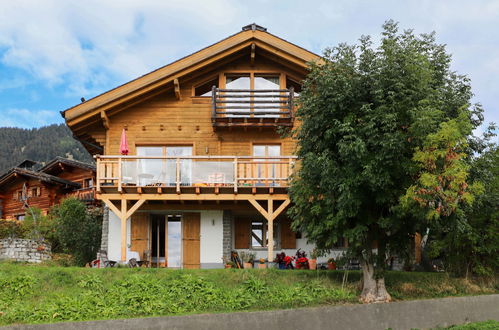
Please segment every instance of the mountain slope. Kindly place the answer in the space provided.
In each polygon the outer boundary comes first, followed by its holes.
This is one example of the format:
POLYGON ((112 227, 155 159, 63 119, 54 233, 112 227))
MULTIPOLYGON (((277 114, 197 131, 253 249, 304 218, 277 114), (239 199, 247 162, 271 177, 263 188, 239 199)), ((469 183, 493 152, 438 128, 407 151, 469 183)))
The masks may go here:
POLYGON ((62 124, 55 124, 33 129, 28 129, 5 127, 0 127, 0 173, 2 173, 26 159, 29 159, 40 162, 46 162, 57 156, 65 157, 87 162, 91 162, 92 158, 79 141, 75 140, 66 125, 62 124))

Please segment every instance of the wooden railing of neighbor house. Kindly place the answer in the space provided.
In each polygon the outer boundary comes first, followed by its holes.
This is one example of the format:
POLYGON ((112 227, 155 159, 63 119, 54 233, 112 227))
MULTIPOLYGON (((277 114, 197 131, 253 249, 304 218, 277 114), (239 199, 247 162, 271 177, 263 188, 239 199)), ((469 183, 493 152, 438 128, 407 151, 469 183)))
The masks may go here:
POLYGON ((295 156, 260 157, 248 156, 181 156, 177 157, 169 156, 96 156, 97 172, 96 185, 98 193, 105 188, 115 188, 120 192, 128 188, 148 188, 152 192, 165 187, 165 192, 174 192, 179 193, 188 188, 194 188, 201 189, 213 187, 226 192, 237 193, 238 189, 249 188, 284 188, 288 186, 293 167, 296 160, 295 156), (154 190, 149 188, 159 188, 154 190))
POLYGON ((73 191, 67 194, 66 197, 68 198, 72 197, 80 200, 87 203, 91 203, 95 201, 95 187, 88 187, 84 188, 81 188, 73 191))
POLYGON ((221 89, 214 86, 212 89, 212 119, 213 125, 218 127, 227 126, 292 126, 293 118, 293 106, 294 92, 293 88, 287 89, 268 89, 264 90, 246 89, 221 89))

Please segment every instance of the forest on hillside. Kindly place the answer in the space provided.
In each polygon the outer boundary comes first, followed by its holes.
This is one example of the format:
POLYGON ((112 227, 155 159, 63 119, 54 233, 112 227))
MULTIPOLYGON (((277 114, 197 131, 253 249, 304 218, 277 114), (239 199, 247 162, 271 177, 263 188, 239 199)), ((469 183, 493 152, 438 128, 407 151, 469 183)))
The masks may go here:
POLYGON ((32 160, 45 163, 57 156, 65 157, 87 162, 92 162, 92 158, 79 141, 74 139, 71 132, 65 124, 55 124, 38 128, 28 129, 9 127, 0 127, 0 174, 12 167, 17 165, 26 159, 32 160))

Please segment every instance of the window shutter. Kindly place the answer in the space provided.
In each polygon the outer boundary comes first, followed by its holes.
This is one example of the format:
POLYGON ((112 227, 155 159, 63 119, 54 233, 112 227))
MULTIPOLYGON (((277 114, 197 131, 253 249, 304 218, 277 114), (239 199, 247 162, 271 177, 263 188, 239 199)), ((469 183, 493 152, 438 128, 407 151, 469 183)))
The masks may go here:
POLYGON ((291 220, 287 218, 283 218, 281 222, 281 248, 284 249, 296 249, 296 236, 295 232, 292 231, 291 226, 291 220))
POLYGON ((234 223, 235 231, 234 230, 235 236, 235 242, 234 247, 237 249, 246 249, 250 248, 250 237, 251 223, 249 219, 235 219, 234 223))

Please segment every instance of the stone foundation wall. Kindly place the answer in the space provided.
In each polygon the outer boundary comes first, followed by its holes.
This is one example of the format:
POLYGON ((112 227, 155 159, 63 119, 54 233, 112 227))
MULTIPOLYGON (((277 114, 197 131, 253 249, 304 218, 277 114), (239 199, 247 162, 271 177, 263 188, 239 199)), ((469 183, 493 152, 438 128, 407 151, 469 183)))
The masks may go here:
POLYGON ((51 260, 51 248, 50 244, 46 243, 40 243, 36 241, 27 239, 0 239, 0 259, 8 259, 16 261, 21 261, 35 263, 39 263, 45 260, 51 260))

